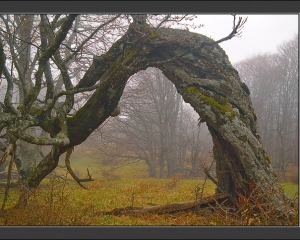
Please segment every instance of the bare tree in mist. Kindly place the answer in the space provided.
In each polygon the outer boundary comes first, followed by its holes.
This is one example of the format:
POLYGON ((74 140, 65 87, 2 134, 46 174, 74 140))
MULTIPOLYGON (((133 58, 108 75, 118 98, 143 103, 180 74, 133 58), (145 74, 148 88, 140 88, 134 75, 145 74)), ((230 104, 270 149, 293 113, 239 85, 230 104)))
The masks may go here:
POLYGON ((282 44, 278 48, 278 52, 274 54, 267 54, 255 56, 240 62, 235 65, 238 70, 241 77, 242 81, 246 82, 249 87, 254 108, 258 118, 258 124, 262 140, 271 159, 272 165, 279 170, 280 177, 285 180, 285 171, 288 162, 298 166, 298 150, 299 146, 298 139, 298 103, 299 99, 298 92, 298 38, 296 35, 294 38, 282 44))
POLYGON ((177 173, 183 173, 185 170, 185 162, 188 161, 192 163, 192 168, 188 173, 196 173, 197 163, 201 147, 200 142, 200 131, 203 127, 198 126, 198 119, 193 110, 185 104, 182 98, 177 92, 175 87, 162 73, 159 69, 150 68, 133 76, 125 89, 119 104, 122 110, 122 114, 118 117, 110 120, 100 129, 99 148, 107 155, 111 157, 132 160, 143 159, 147 164, 150 178, 157 176, 161 178, 165 176, 170 177, 177 173))

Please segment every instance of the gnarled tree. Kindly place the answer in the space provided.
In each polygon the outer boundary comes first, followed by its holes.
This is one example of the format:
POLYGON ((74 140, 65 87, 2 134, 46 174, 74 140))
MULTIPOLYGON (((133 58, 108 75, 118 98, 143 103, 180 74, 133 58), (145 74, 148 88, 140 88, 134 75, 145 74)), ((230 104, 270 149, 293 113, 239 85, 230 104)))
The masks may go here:
MULTIPOLYGON (((214 146, 213 150, 217 169, 217 192, 227 193, 232 201, 237 204, 238 199, 249 198, 254 185, 267 200, 272 192, 271 205, 284 215, 289 215, 289 210, 285 203, 286 197, 277 181, 268 156, 262 144, 258 131, 256 116, 253 110, 248 88, 240 79, 238 73, 231 65, 225 52, 218 44, 237 35, 244 22, 241 17, 236 24, 235 18, 232 32, 225 38, 215 41, 205 36, 184 30, 160 27, 171 20, 177 21, 178 16, 155 16, 160 22, 147 19, 147 15, 138 15, 124 16, 120 22, 130 20, 127 30, 101 54, 93 56, 90 64, 76 85, 71 78, 71 70, 67 64, 68 60, 78 54, 85 43, 93 37, 94 32, 84 40, 71 48, 66 43, 77 15, 58 15, 49 17, 43 14, 35 17, 39 24, 40 40, 33 44, 37 49, 37 60, 34 76, 29 76, 34 84, 26 91, 23 102, 17 108, 12 101, 14 82, 12 75, 18 76, 5 65, 10 64, 13 69, 18 67, 10 60, 3 61, 5 54, 10 54, 2 38, 0 69, 7 82, 6 92, 2 105, 0 123, 2 133, 1 149, 6 152, 2 160, 9 154, 13 156, 23 184, 29 190, 36 188, 42 180, 57 167, 59 156, 85 141, 91 133, 101 125, 117 107, 125 86, 129 77, 141 70, 153 67, 160 69, 167 78, 172 81, 185 101, 191 104, 200 117, 200 122, 206 122, 213 139, 214 146), (51 150, 29 175, 23 170, 22 157, 14 153, 17 140, 22 140, 32 144, 52 146, 51 150), (62 77, 64 89, 55 93, 53 78, 49 77, 49 69, 53 65, 62 77), (73 109, 75 100, 79 94, 90 91, 91 95, 79 109, 73 109), (48 134, 46 138, 39 138, 25 132, 31 127, 39 127, 48 134), (74 53, 67 56, 61 52, 66 47, 74 53), (59 109, 54 107, 59 98, 64 102, 59 109), (44 85, 46 89, 43 96, 41 92, 44 85)), ((119 16, 112 16, 95 29, 95 33, 117 20, 119 16)), ((2 37, 9 33, 2 31, 2 37)))

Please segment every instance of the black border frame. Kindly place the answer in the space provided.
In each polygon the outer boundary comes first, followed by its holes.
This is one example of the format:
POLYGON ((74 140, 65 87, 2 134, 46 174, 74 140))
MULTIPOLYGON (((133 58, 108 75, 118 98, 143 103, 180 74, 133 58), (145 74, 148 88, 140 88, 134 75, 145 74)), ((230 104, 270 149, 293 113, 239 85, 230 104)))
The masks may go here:
POLYGON ((288 14, 298 14, 300 11, 300 2, 296 1, 0 1, 0 12, 13 13, 136 13, 195 13, 204 13, 208 14, 229 13, 262 13, 277 14, 281 13, 288 14))
POLYGON ((102 227, 89 227, 91 226, 83 227, 79 226, 69 227, 29 227, 5 227, 1 228, 1 239, 81 239, 299 239, 299 227, 217 227, 210 226, 206 227, 193 227, 177 226, 171 227, 157 226, 159 227, 144 226, 102 227))
MULTIPOLYGON (((197 227, 181 226, 158 226, 154 227, 148 226, 124 226, 120 227, 112 226, 74 226, 70 227, 56 226, 35 227, 35 226, 6 226, 0 228, 0 238, 7 239, 157 239, 256 239, 300 239, 299 227, 275 227, 270 226, 258 227, 239 227, 231 226, 225 227, 201 226, 197 227)), ((300 6, 300 1, 194 1, 0 1, 0 13, 71 13, 85 13, 89 14, 114 13, 178 13, 213 14, 228 14, 232 13, 249 14, 298 14, 299 20, 300 6)))

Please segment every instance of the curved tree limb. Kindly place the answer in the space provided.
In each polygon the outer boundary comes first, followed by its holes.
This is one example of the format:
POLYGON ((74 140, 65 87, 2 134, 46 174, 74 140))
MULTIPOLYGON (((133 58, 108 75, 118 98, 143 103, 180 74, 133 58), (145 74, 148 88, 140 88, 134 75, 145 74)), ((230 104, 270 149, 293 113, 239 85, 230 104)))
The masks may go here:
POLYGON ((70 163, 70 157, 73 151, 74 151, 74 146, 73 148, 69 148, 66 153, 65 162, 67 169, 73 178, 78 184, 80 186, 85 189, 87 189, 87 187, 85 187, 85 186, 81 184, 81 182, 94 181, 91 177, 91 176, 88 169, 87 168, 88 178, 82 179, 78 178, 72 169, 70 163))

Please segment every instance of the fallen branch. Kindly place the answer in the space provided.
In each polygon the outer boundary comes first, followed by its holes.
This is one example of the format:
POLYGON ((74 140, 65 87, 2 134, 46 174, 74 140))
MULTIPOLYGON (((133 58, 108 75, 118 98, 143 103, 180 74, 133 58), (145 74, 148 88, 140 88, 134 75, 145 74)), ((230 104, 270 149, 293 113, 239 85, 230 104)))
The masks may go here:
POLYGON ((191 210, 197 207, 204 208, 204 207, 213 206, 217 204, 215 203, 222 202, 227 199, 228 199, 228 195, 225 193, 221 193, 219 194, 214 195, 201 199, 201 200, 185 202, 160 205, 148 207, 132 207, 132 206, 120 208, 113 209, 112 211, 106 212, 104 213, 106 214, 117 215, 117 216, 122 215, 136 215, 148 213, 154 214, 158 214, 175 213, 175 212, 191 210))
POLYGON ((73 178, 82 188, 87 189, 84 185, 81 184, 81 182, 94 181, 91 177, 90 173, 89 172, 88 167, 87 170, 88 178, 82 179, 78 178, 73 171, 70 164, 70 160, 69 160, 71 155, 74 150, 74 147, 68 149, 66 155, 65 162, 67 169, 68 170, 70 174, 73 178))

